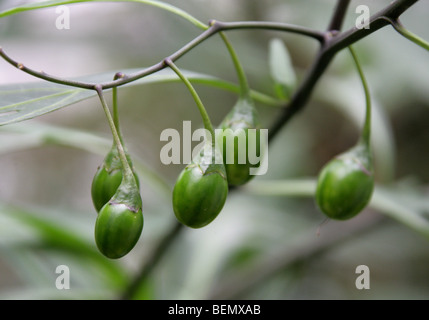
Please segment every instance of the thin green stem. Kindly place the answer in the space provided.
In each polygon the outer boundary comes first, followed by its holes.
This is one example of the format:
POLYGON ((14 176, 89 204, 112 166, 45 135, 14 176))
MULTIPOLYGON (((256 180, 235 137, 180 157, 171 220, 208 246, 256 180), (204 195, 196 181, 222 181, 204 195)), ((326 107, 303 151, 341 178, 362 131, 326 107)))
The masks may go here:
MULTIPOLYGON (((222 31, 240 29, 260 29, 282 31, 301 35, 313 38, 319 41, 322 45, 323 50, 317 59, 311 72, 310 71, 308 81, 304 81, 301 89, 299 89, 295 101, 291 101, 289 110, 279 117, 277 123, 272 127, 275 134, 301 107, 306 101, 305 97, 317 81, 319 77, 336 53, 388 24, 393 19, 397 19, 401 14, 419 0, 399 0, 389 5, 385 9, 371 17, 369 29, 359 29, 353 28, 334 37, 328 33, 323 32, 295 25, 282 23, 260 21, 224 22, 217 21, 207 29, 205 25, 200 27, 206 30, 180 49, 165 59, 170 59, 174 61, 216 33, 222 31)), ((96 84, 70 80, 51 75, 31 69, 9 57, 0 46, 0 56, 12 65, 29 74, 35 77, 51 82, 85 89, 94 90, 96 84)), ((131 76, 125 76, 121 79, 100 84, 103 89, 108 89, 120 86, 139 79, 161 70, 165 67, 164 63, 160 62, 131 76)), ((87 2, 84 0, 79 1, 48 1, 43 5, 39 3, 27 5, 11 9, 0 13, 0 17, 19 12, 63 4, 82 2, 87 2)), ((154 5, 162 2, 157 1, 147 1, 154 5)), ((177 13, 177 11, 163 7, 168 10, 177 13)), ((131 2, 143 2, 143 0, 139 1, 135 0, 131 2)))
POLYGON ((120 125, 119 121, 118 104, 117 91, 117 87, 113 87, 115 88, 112 88, 112 111, 114 124, 117 130, 118 134, 122 141, 122 136, 121 134, 119 125, 120 125))
MULTIPOLYGON (((200 78, 194 78, 189 81, 195 84, 200 84, 212 86, 220 89, 240 94, 241 88, 237 85, 235 83, 231 83, 226 81, 217 81, 212 79, 206 78, 208 79, 200 78)), ((250 95, 252 99, 268 106, 278 108, 283 107, 285 101, 271 96, 267 94, 254 90, 250 90, 250 95)))
POLYGON ((364 90, 365 94, 366 108, 366 112, 365 121, 361 137, 361 141, 369 148, 370 147, 371 125, 371 109, 372 111, 371 102, 371 98, 369 88, 361 66, 356 53, 352 46, 349 46, 349 50, 352 56, 359 74, 364 90))
POLYGON ((231 43, 226 36, 224 32, 220 32, 219 34, 224 42, 227 48, 230 55, 236 71, 239 80, 240 88, 240 97, 245 99, 250 98, 250 90, 247 78, 245 74, 244 70, 234 49, 231 43))
POLYGON ((210 133, 212 137, 212 143, 214 143, 215 132, 214 131, 213 126, 210 119, 208 114, 198 94, 194 88, 191 83, 187 78, 179 69, 173 62, 171 59, 166 59, 165 64, 169 66, 179 77, 185 84, 190 92, 200 112, 204 125, 205 129, 207 129, 210 133))
POLYGON ((398 19, 390 21, 395 30, 409 40, 413 42, 421 47, 426 50, 429 51, 429 42, 418 36, 407 29, 406 29, 398 19))
POLYGON ((104 96, 102 88, 100 85, 95 85, 95 89, 100 99, 102 106, 107 118, 113 137, 115 143, 118 150, 119 155, 122 165, 124 169, 124 178, 130 178, 135 179, 131 168, 127 160, 124 148, 119 134, 115 125, 115 123, 108 106, 104 96))
POLYGON ((296 25, 285 23, 276 22, 268 21, 246 21, 226 22, 216 21, 211 25, 217 27, 221 31, 231 30, 250 29, 269 30, 276 31, 280 31, 292 33, 312 38, 319 41, 320 43, 324 43, 326 33, 321 31, 296 25))
MULTIPOLYGON (((112 109, 113 119, 117 132, 122 143, 123 143, 123 139, 122 134, 120 128, 119 116, 118 103, 118 98, 117 87, 113 87, 112 90, 112 109)), ((119 72, 115 74, 114 79, 115 80, 120 79, 124 77, 124 73, 119 72)))

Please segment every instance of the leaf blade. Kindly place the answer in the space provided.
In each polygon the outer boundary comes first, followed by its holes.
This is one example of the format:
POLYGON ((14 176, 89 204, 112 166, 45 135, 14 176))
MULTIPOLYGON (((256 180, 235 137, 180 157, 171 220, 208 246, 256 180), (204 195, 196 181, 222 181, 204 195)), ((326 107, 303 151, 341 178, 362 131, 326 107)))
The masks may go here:
POLYGON ((296 76, 291 59, 290 55, 286 46, 283 41, 277 38, 275 38, 270 41, 269 46, 269 65, 271 76, 274 82, 274 88, 276 93, 279 98, 285 99, 289 98, 296 84, 296 76))

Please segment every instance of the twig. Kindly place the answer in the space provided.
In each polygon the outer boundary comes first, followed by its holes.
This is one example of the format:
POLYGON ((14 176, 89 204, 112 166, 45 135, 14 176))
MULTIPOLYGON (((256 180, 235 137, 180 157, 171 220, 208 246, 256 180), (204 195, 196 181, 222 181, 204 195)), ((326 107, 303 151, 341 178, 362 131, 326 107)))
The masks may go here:
POLYGON ((408 30, 404 27, 399 19, 395 19, 397 20, 391 20, 389 21, 396 31, 409 40, 420 46, 424 49, 428 51, 429 51, 429 42, 421 38, 408 30))
POLYGON ((22 71, 40 79, 55 83, 85 89, 94 90, 97 85, 103 90, 110 89, 114 87, 118 87, 145 77, 166 68, 164 61, 167 60, 174 62, 200 44, 218 32, 237 29, 264 29, 275 30, 294 33, 314 38, 320 41, 324 41, 323 33, 311 29, 284 23, 260 22, 235 22, 229 23, 216 21, 207 29, 174 53, 163 59, 159 62, 132 75, 123 75, 123 77, 116 80, 98 84, 71 80, 48 74, 42 71, 38 71, 28 67, 23 63, 17 61, 5 53, 4 49, 0 46, 0 56, 9 63, 22 71))

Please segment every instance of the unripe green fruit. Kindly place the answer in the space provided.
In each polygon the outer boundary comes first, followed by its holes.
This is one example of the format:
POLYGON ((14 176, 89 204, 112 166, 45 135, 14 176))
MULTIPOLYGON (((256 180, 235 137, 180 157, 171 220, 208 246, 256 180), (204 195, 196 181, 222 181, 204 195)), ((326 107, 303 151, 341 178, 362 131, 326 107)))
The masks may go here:
POLYGON ((91 193, 94 206, 98 213, 104 205, 109 202, 109 201, 115 193, 120 184, 122 180, 122 171, 117 169, 109 173, 104 166, 98 168, 93 180, 91 187, 91 193))
POLYGON ((331 160, 322 170, 319 176, 316 192, 316 198, 317 204, 321 211, 327 216, 332 219, 341 220, 346 220, 355 216, 365 208, 371 199, 374 187, 374 180, 372 170, 371 162, 367 154, 358 147, 331 160))
MULTIPOLYGON (((98 213, 104 205, 112 198, 121 183, 123 175, 123 168, 116 146, 113 146, 112 148, 106 156, 101 166, 97 170, 96 174, 94 176, 91 187, 91 195, 94 206, 98 213)), ((134 176, 136 180, 137 186, 139 186, 139 180, 138 176, 134 171, 134 176)), ((128 154, 126 154, 128 162, 132 168, 131 159, 128 154)))
POLYGON ((176 218, 185 225, 192 228, 200 228, 205 226, 212 222, 218 215, 222 209, 226 200, 228 192, 228 185, 225 174, 225 170, 223 165, 214 163, 207 165, 200 163, 201 159, 209 159, 203 155, 192 162, 182 171, 177 180, 173 192, 173 207, 176 218))
POLYGON ((255 176, 250 174, 250 168, 258 168, 260 164, 252 164, 249 160, 249 143, 255 143, 255 156, 261 155, 260 136, 260 127, 259 118, 253 103, 250 99, 239 99, 236 104, 218 127, 223 130, 217 137, 217 141, 222 140, 222 151, 225 168, 229 185, 234 186, 243 185, 255 176), (256 139, 249 140, 249 129, 256 129, 256 139), (235 141, 231 150, 231 141, 235 141), (229 154, 231 153, 233 157, 229 154))
POLYGON ((143 217, 141 208, 136 212, 126 204, 120 203, 107 203, 100 211, 97 217, 95 228, 95 236, 96 244, 101 253, 107 257, 113 259, 118 259, 129 253, 133 248, 139 239, 143 228, 143 217))

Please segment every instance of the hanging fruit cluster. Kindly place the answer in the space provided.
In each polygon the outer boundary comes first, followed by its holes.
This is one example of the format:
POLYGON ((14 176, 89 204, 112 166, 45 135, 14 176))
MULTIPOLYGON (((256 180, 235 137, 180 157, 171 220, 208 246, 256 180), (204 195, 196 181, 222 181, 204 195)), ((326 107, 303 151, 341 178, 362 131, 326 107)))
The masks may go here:
POLYGON ((107 257, 113 259, 117 259, 122 257, 129 253, 135 246, 141 235, 144 222, 142 210, 142 201, 139 188, 139 179, 133 168, 131 158, 125 149, 121 133, 119 129, 119 122, 117 110, 117 102, 116 89, 114 89, 113 99, 114 119, 111 115, 102 93, 101 88, 98 92, 114 138, 114 142, 110 150, 99 167, 93 179, 91 189, 92 200, 95 208, 98 214, 95 225, 95 238, 96 244, 101 253, 107 257))
MULTIPOLYGON (((139 191, 139 184, 137 176, 133 170, 131 175, 124 173, 126 172, 119 157, 116 145, 114 145, 106 157, 94 176, 91 190, 93 203, 98 214, 95 226, 95 238, 97 246, 102 253, 106 256, 113 259, 119 258, 127 254, 134 247, 138 240, 142 231, 143 225, 142 203, 139 191)), ((128 154, 126 159, 130 168, 132 164, 128 154)))

